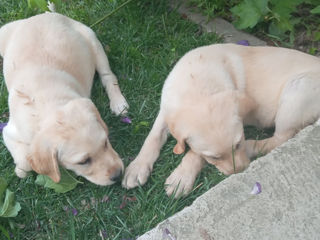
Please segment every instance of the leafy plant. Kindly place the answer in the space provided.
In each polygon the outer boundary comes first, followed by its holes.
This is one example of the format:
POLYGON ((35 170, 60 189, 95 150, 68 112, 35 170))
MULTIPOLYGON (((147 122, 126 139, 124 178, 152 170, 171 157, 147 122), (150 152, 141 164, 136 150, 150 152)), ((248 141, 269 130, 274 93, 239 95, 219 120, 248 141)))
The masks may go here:
POLYGON ((320 14, 320 5, 318 5, 318 6, 311 10, 310 12, 313 14, 320 14))
POLYGON ((307 38, 312 42, 319 41, 320 31, 320 9, 319 0, 265 0, 235 0, 231 1, 211 0, 189 0, 189 3, 201 9, 207 17, 221 16, 233 22, 236 28, 248 30, 255 33, 263 33, 274 39, 288 42, 292 45, 302 30, 308 34, 307 38))
MULTIPOLYGON (((307 1, 299 0, 280 0, 282 1, 274 0, 243 0, 241 3, 233 7, 231 10, 235 17, 235 25, 240 29, 245 29, 252 28, 258 25, 263 23, 267 25, 269 34, 280 37, 280 38, 284 38, 286 34, 289 34, 291 42, 294 40, 294 36, 295 28, 303 19, 296 14, 301 4, 310 4, 310 6, 315 6, 316 1, 312 0, 307 1)), ((313 14, 317 13, 317 8, 315 8, 309 12, 313 14)))
POLYGON ((224 17, 228 17, 229 13, 228 9, 234 6, 238 3, 239 3, 239 0, 233 0, 229 1, 221 0, 191 0, 188 2, 192 5, 197 7, 198 8, 203 9, 205 15, 209 17, 219 16, 224 17))
POLYGON ((55 190, 55 192, 60 193, 65 193, 72 190, 76 187, 78 183, 83 183, 76 179, 64 168, 60 167, 60 169, 61 179, 59 183, 55 183, 52 179, 47 176, 43 175, 38 175, 36 180, 35 183, 39 185, 46 187, 44 188, 49 188, 55 190))
MULTIPOLYGON (((4 179, 0 177, 0 218, 7 218, 16 217, 21 209, 20 203, 14 201, 14 193, 7 189, 7 183, 4 179)), ((10 236, 8 232, 4 227, 0 225, 0 236, 3 235, 8 239, 10 239, 10 236)))
POLYGON ((14 193, 7 189, 7 185, 6 181, 2 178, 0 178, 0 217, 16 217, 21 208, 20 203, 14 201, 14 193), (3 201, 3 197, 4 195, 4 199, 3 201))
MULTIPOLYGON (((28 4, 28 7, 32 9, 37 9, 44 12, 47 11, 49 11, 48 4, 49 3, 45 0, 27 0, 28 4)), ((61 0, 50 0, 50 2, 55 4, 56 7, 60 5, 61 4, 61 0)))

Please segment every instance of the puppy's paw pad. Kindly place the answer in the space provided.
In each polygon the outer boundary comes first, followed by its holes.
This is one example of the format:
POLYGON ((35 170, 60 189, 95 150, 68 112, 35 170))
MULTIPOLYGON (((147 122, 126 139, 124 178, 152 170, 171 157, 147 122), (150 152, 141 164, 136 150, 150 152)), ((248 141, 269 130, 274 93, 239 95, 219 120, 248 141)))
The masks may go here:
POLYGON ((129 106, 127 102, 123 96, 122 96, 115 100, 111 101, 110 103, 110 107, 112 112, 117 115, 125 115, 127 113, 129 106))
POLYGON ((126 169, 124 178, 122 182, 122 186, 125 188, 129 189, 145 184, 152 170, 152 168, 147 165, 137 162, 133 161, 126 169))
POLYGON ((179 170, 181 169, 176 169, 166 180, 165 185, 166 185, 165 189, 168 196, 175 194, 175 198, 177 198, 183 195, 187 195, 192 189, 194 182, 193 178, 188 175, 183 174, 183 172, 179 170))
POLYGON ((24 178, 29 174, 27 172, 17 167, 16 166, 15 171, 16 175, 20 178, 24 178))

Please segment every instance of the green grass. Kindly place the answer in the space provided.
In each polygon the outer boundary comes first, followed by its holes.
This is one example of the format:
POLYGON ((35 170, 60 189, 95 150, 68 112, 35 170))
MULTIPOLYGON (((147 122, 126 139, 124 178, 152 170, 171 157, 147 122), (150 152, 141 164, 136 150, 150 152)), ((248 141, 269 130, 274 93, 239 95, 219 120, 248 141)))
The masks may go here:
MULTIPOLYGON (((122 188, 120 183, 106 187, 97 186, 80 177, 82 184, 72 191, 65 194, 58 194, 49 189, 45 189, 35 184, 36 174, 32 174, 23 180, 15 176, 13 160, 0 137, 0 174, 8 181, 10 190, 15 192, 17 201, 21 203, 22 209, 17 217, 10 219, 0 219, 0 224, 8 230, 15 239, 103 239, 98 235, 101 230, 108 236, 104 239, 119 239, 134 238, 153 228, 157 224, 192 203, 194 199, 225 178, 212 166, 208 166, 202 171, 195 184, 196 189, 189 196, 177 200, 167 197, 164 190, 164 184, 165 180, 181 160, 181 156, 175 156, 172 152, 175 142, 171 137, 163 148, 159 160, 154 166, 154 170, 146 185, 129 191, 122 188), (131 197, 135 197, 136 201, 129 201, 125 207, 119 208, 125 195, 131 197), (70 210, 65 212, 66 207, 69 209, 76 208, 79 214, 74 217, 70 210), (107 195, 110 201, 104 202, 98 201, 107 195)), ((121 88, 130 105, 129 115, 133 121, 131 125, 123 124, 119 118, 110 113, 108 98, 99 80, 95 80, 92 94, 92 98, 110 129, 110 139, 113 146, 123 159, 126 166, 137 155, 153 123, 159 108, 161 90, 164 80, 178 59, 189 50, 195 47, 218 42, 218 37, 213 34, 201 33, 198 26, 186 20, 168 7, 167 1, 155 0, 136 0, 93 28, 102 43, 106 48, 112 70, 118 77, 121 88)), ((114 9, 125 1, 114 0, 96 1, 92 0, 80 1, 71 1, 64 1, 60 12, 66 15, 89 25, 114 9)), ((0 25, 10 21, 34 15, 36 12, 27 8, 26 1, 11 0, 0 4, 0 25)), ((2 74, 0 76, 0 122, 8 121, 7 93, 2 74)), ((0 232, 0 239, 5 238, 0 232)))

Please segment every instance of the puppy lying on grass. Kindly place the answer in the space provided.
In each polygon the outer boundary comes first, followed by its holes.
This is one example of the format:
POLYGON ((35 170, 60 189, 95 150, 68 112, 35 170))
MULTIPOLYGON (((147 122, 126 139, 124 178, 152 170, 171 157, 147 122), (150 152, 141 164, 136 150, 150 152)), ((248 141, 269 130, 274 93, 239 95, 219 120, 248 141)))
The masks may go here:
POLYGON ((227 175, 239 172, 248 167, 251 158, 261 153, 267 153, 292 137, 302 128, 316 121, 320 116, 320 59, 294 50, 271 47, 247 47, 230 44, 219 44, 197 48, 189 52, 178 62, 169 75, 163 87, 160 110, 152 129, 144 143, 140 152, 134 161, 127 167, 122 184, 126 188, 132 188, 145 183, 152 170, 153 165, 157 158, 169 131, 178 142, 172 151, 177 154, 183 154, 187 143, 190 148, 180 164, 166 180, 166 191, 169 196, 176 190, 176 196, 189 193, 193 186, 195 179, 205 162, 215 165, 221 172, 227 175), (275 126, 275 132, 273 137, 258 141, 244 139, 243 125, 254 125, 262 128, 275 126))
POLYGON ((33 170, 40 174, 48 175, 54 182, 59 182, 60 176, 58 164, 74 171, 78 174, 99 185, 110 185, 120 175, 123 169, 123 162, 113 149, 108 139, 108 129, 97 109, 89 98, 95 70, 97 70, 110 99, 110 106, 112 111, 117 114, 123 113, 128 106, 120 90, 115 76, 110 69, 107 57, 102 46, 91 29, 76 21, 56 13, 46 13, 26 19, 17 21, 4 25, 0 30, 0 53, 3 58, 4 75, 9 94, 9 104, 10 116, 9 121, 3 132, 3 139, 13 158, 16 165, 15 172, 20 177, 25 177, 29 171, 33 170))

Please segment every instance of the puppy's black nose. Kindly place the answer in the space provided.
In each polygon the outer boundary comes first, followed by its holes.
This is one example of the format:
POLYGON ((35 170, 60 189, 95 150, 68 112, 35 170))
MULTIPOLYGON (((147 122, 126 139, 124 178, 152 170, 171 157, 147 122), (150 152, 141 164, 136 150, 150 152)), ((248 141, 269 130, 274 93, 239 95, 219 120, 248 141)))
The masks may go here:
POLYGON ((112 176, 110 176, 110 180, 116 182, 120 180, 121 178, 122 173, 122 169, 118 169, 117 172, 116 170, 112 176))

